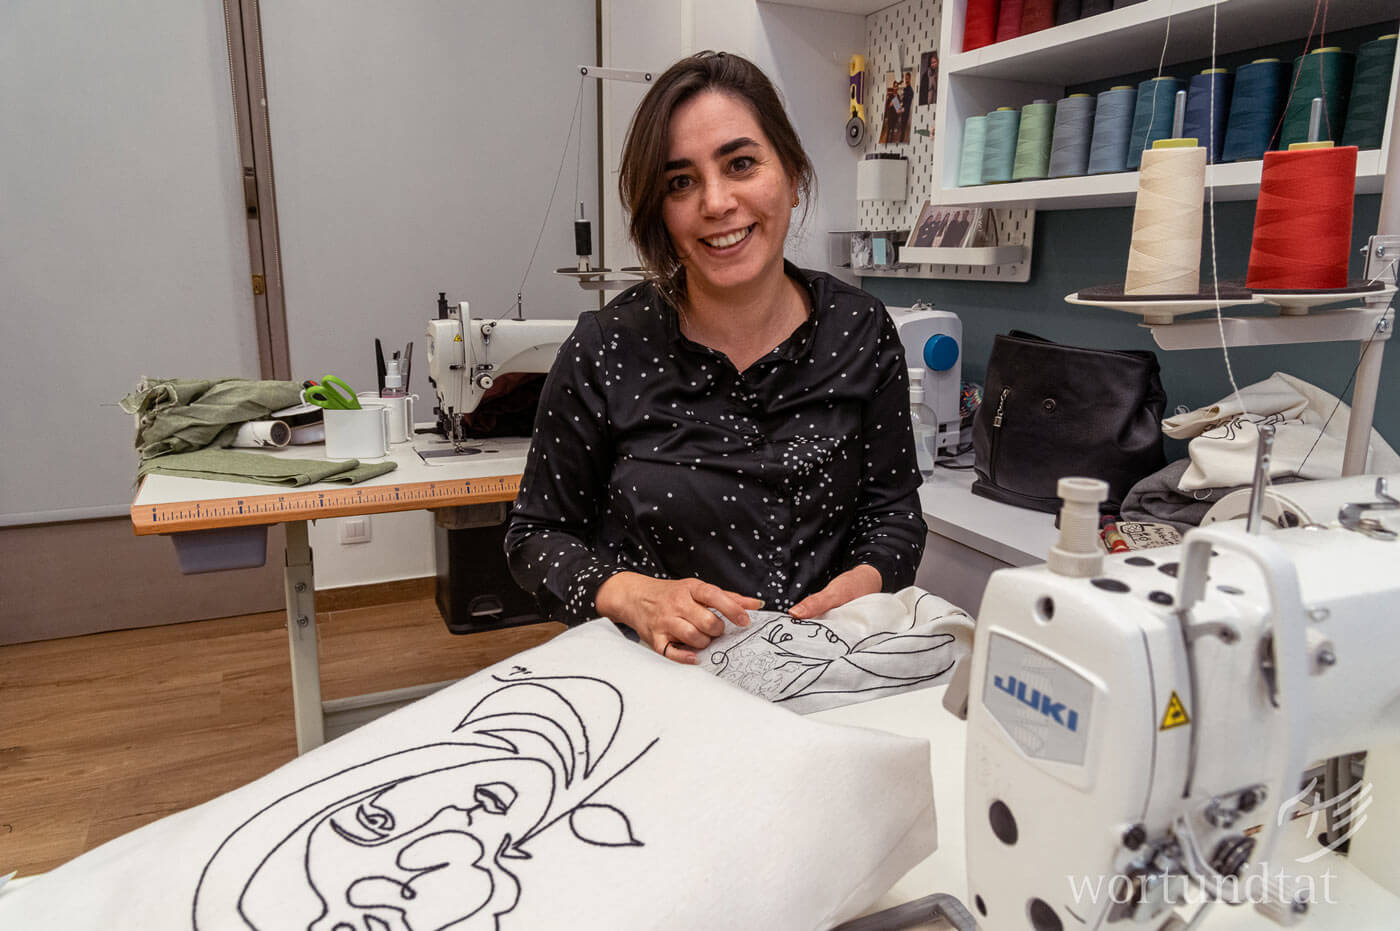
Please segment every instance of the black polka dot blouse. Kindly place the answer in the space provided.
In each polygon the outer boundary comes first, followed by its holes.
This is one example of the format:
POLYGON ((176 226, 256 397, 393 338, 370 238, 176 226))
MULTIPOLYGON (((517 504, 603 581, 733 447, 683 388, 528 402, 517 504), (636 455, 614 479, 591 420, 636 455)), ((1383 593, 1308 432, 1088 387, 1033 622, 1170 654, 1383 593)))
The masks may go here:
POLYGON ((828 275, 787 266, 787 273, 807 289, 814 312, 789 338, 741 374, 724 355, 683 337, 676 313, 650 282, 634 287, 597 312, 585 313, 561 349, 543 389, 527 465, 507 529, 506 550, 513 575, 553 619, 575 624, 595 617, 595 592, 615 572, 630 570, 661 578, 697 578, 764 601, 768 609, 785 610, 847 569, 866 563, 879 571, 885 592, 912 585, 925 542, 904 355, 893 323, 880 301, 828 275))

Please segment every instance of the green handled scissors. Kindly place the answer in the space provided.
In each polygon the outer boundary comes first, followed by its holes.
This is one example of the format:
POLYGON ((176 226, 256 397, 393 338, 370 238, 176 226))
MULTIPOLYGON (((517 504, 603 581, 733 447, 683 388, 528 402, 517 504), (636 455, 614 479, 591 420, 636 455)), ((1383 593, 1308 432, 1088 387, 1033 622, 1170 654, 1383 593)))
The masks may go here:
POLYGON ((328 375, 320 379, 319 383, 303 390, 303 397, 306 402, 326 409, 347 410, 356 410, 362 408, 355 393, 346 382, 334 375, 328 375))

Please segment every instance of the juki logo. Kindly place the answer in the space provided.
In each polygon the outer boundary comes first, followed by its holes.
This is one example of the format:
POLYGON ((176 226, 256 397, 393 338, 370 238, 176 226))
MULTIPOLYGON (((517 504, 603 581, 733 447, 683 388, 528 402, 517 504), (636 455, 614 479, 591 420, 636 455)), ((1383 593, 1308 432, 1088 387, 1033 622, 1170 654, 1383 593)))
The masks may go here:
POLYGON ((1049 695, 1041 693, 1038 689, 1030 688, 1029 698, 1027 684, 1013 676, 993 676, 996 688, 1013 697, 1022 703, 1052 719, 1072 732, 1076 732, 1079 716, 1076 710, 1068 710, 1065 703, 1052 701, 1049 695))

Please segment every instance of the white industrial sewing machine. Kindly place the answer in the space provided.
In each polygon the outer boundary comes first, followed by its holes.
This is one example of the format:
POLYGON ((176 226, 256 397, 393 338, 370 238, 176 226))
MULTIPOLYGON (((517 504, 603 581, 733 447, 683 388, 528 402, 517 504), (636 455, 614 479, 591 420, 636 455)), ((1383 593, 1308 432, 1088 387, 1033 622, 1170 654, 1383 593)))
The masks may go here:
POLYGON ((461 439, 461 415, 473 413, 497 378, 504 374, 517 372, 544 373, 549 371, 560 346, 575 328, 575 320, 526 319, 472 320, 468 302, 448 304, 445 293, 439 293, 438 318, 429 321, 426 335, 430 383, 435 393, 439 428, 446 438, 455 442, 461 439))
POLYGON ((1197 922, 1173 906, 1217 902, 1252 905, 1281 925, 1302 921, 1322 896, 1289 855, 1270 862, 1278 835, 1300 798, 1310 762, 1329 761, 1321 797, 1339 799, 1328 812, 1329 848, 1350 837, 1350 862, 1391 892, 1400 894, 1390 829, 1357 830, 1371 800, 1382 815, 1396 807, 1393 765, 1400 742, 1400 571, 1400 512, 1383 485, 1328 524, 1249 533, 1241 520, 1191 531, 1180 546, 1101 556, 1094 542, 1102 484, 1085 478, 1061 481, 1061 537, 1046 566, 993 573, 982 604, 967 693, 966 829, 968 905, 986 929, 1189 928, 1197 922), (1370 750, 1362 787, 1347 755, 1370 750))

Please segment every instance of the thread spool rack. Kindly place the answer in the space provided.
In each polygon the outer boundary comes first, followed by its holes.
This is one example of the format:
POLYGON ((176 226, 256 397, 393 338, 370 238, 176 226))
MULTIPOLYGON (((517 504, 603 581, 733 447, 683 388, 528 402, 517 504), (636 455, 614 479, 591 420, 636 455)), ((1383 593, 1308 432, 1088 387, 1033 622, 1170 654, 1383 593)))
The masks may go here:
MULTIPOLYGON (((900 242, 916 223, 926 200, 959 204, 959 200, 937 201, 935 167, 938 148, 942 145, 935 104, 915 106, 908 144, 878 143, 884 123, 884 78, 887 73, 899 73, 902 67, 915 73, 916 88, 921 54, 931 50, 939 53, 939 100, 945 86, 942 44, 944 5, 937 0, 910 0, 874 12, 866 17, 867 68, 865 102, 868 121, 864 152, 896 152, 909 158, 908 192, 905 201, 867 201, 859 203, 858 231, 832 231, 832 256, 837 255, 855 232, 888 235, 900 242)), ((985 249, 939 248, 899 249, 900 264, 890 268, 855 269, 858 276, 871 277, 958 279, 1024 282, 1029 279, 1034 228, 1034 208, 1012 207, 995 210, 998 246, 985 249)))
MULTIPOLYGON (((940 68, 934 174, 940 181, 931 198, 935 203, 1068 209, 1132 205, 1138 185, 1137 171, 957 188, 955 184, 965 120, 1001 106, 1021 106, 1037 98, 1059 100, 1066 88, 1141 71, 1157 63, 1170 21, 1170 39, 1163 73, 1184 77, 1171 69, 1174 64, 1208 58, 1212 39, 1212 16, 1217 15, 1221 55, 1299 39, 1308 35, 1316 0, 1150 0, 967 52, 960 52, 967 0, 943 0, 939 36, 940 68)), ((1207 169, 1207 181, 1217 200, 1253 199, 1260 183, 1261 161, 1215 164, 1207 169)), ((1396 16, 1393 0, 1353 0, 1329 5, 1327 33, 1388 22, 1393 33, 1396 16)), ((1380 149, 1361 151, 1357 168, 1357 193, 1378 193, 1383 185, 1388 149, 1395 143, 1388 128, 1380 149)), ((1400 64, 1398 56, 1391 80, 1391 100, 1394 107, 1400 64)))

